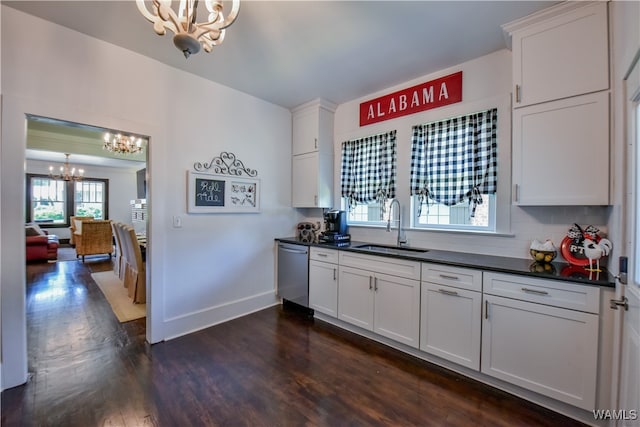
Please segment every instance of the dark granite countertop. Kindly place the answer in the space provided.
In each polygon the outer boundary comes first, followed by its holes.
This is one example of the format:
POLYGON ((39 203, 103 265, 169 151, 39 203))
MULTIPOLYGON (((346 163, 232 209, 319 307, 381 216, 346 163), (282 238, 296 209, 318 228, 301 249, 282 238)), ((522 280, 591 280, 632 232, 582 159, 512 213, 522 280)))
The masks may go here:
POLYGON ((426 248, 428 252, 405 253, 401 254, 385 253, 377 253, 364 249, 357 248, 357 246, 366 245, 371 243, 353 241, 345 245, 341 245, 321 242, 315 243, 304 242, 294 237, 274 239, 277 241, 356 252, 379 256, 400 258, 447 265, 480 269, 482 270, 516 274, 539 278, 561 280, 595 286, 615 287, 615 279, 609 271, 603 268, 601 272, 590 272, 583 268, 560 262, 554 262, 546 265, 534 262, 530 259, 516 258, 475 254, 440 250, 426 248))

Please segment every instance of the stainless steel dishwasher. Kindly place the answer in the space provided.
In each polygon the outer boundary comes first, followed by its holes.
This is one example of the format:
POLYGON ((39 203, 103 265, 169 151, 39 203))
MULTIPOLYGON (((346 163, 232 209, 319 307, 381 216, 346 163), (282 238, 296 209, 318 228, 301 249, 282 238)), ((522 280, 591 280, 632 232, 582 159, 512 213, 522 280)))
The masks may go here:
POLYGON ((280 297, 287 301, 295 303, 305 307, 309 306, 309 283, 308 267, 309 247, 304 245, 300 245, 278 242, 277 266, 278 286, 277 292, 280 297))

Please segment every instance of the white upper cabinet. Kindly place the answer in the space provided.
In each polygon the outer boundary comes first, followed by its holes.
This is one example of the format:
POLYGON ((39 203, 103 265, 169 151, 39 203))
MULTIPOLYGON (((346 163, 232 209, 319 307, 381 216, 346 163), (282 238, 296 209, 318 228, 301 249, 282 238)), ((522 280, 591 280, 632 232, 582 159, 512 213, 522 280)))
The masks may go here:
POLYGON ((294 109, 292 127, 292 137, 293 141, 292 154, 296 155, 319 151, 324 154, 329 153, 332 149, 333 140, 332 136, 333 132, 333 111, 324 106, 320 103, 310 105, 306 104, 303 109, 294 109))
POLYGON ((295 108, 292 112, 292 203, 293 207, 309 208, 314 207, 330 208, 333 204, 332 194, 333 182, 333 117, 335 105, 322 100, 316 100, 295 108))
POLYGON ((548 9, 539 14, 503 26, 504 30, 512 35, 513 60, 514 108, 535 104, 608 89, 609 85, 607 6, 606 2, 585 3, 577 2, 568 2, 557 7, 548 9))
POLYGON ((514 203, 524 206, 547 205, 607 205, 609 201, 609 91, 604 91, 513 110, 513 145, 512 149, 513 165, 514 203))
POLYGON ((610 116, 609 93, 608 17, 606 2, 564 2, 502 27, 512 36, 513 62, 513 119, 512 164, 513 203, 525 206, 609 205, 609 160, 610 116))

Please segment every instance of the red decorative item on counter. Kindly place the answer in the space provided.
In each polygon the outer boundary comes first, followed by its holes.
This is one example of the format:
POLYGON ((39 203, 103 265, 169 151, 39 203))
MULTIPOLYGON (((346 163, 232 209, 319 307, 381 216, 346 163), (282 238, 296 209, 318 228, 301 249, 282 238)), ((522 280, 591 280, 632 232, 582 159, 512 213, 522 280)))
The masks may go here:
POLYGON ((600 257, 608 255, 611 248, 611 242, 598 236, 599 230, 590 224, 584 231, 578 224, 574 224, 569 230, 566 237, 562 240, 560 248, 561 253, 567 262, 575 266, 584 267, 591 270, 594 261, 598 262, 598 266, 595 271, 599 271, 599 261, 600 257), (597 249, 598 254, 594 256, 594 248, 597 249))

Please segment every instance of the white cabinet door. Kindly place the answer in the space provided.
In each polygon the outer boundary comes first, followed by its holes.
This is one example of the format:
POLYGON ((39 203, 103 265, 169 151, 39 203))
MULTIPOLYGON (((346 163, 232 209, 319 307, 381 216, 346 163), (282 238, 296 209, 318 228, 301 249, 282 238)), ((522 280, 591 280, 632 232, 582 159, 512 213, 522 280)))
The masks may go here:
POLYGON ((292 206, 309 208, 316 207, 328 208, 333 206, 332 193, 333 180, 332 171, 333 162, 331 157, 320 154, 316 152, 294 156, 292 160, 292 206))
POLYGON ((592 410, 595 406, 597 374, 598 342, 598 315, 489 295, 484 295, 485 313, 482 326, 482 351, 481 372, 586 410, 592 410))
POLYGON ((306 154, 293 157, 292 164, 292 207, 318 207, 318 169, 319 165, 317 152, 311 154, 306 154))
POLYGON ((375 303, 374 308, 374 332, 394 340, 416 348, 419 348, 420 302, 420 281, 376 273, 374 280, 375 303))
POLYGON ((513 157, 514 203, 521 205, 609 205, 609 96, 607 91, 513 110, 513 157))
POLYGON ((338 317, 337 308, 338 274, 338 266, 335 264, 322 262, 311 260, 309 263, 309 303, 311 308, 317 311, 334 317, 338 317))
POLYGON ((420 349, 427 352, 475 370, 480 370, 481 324, 481 314, 482 296, 480 292, 446 286, 434 283, 427 283, 423 282, 421 296, 420 349))
POLYGON ((515 87, 514 107, 517 108, 538 103, 609 89, 607 2, 597 2, 585 7, 580 7, 512 32, 513 64, 513 76, 515 87))
POLYGON ((339 266, 339 273, 338 302, 338 318, 344 321, 368 330, 373 330, 374 314, 374 297, 373 286, 374 274, 367 271, 348 267, 339 266))
POLYGON ((298 155, 318 151, 319 125, 319 115, 318 110, 307 110, 293 115, 292 122, 292 139, 293 143, 292 150, 292 155, 298 155))

